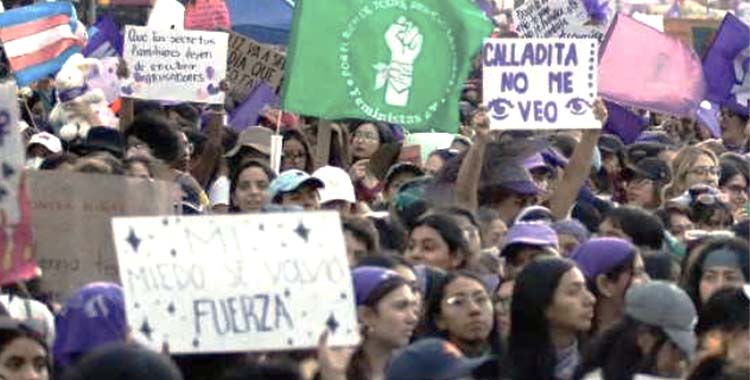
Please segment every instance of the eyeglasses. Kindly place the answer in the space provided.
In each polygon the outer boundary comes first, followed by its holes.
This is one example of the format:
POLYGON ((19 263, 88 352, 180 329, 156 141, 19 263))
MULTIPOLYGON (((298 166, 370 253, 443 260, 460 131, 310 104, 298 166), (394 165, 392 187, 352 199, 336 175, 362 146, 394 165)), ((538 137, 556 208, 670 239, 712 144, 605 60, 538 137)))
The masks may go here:
POLYGON ((720 168, 718 167, 714 167, 702 166, 700 167, 696 167, 689 170, 688 173, 691 174, 697 175, 704 176, 710 175, 717 176, 720 174, 720 168))
POLYGON ((369 133, 363 132, 357 132, 353 134, 353 140, 358 139, 364 140, 367 141, 379 141, 379 136, 376 134, 369 133))
POLYGON ((446 304, 452 307, 461 309, 466 308, 469 304, 469 302, 473 302, 475 304, 480 307, 487 307, 491 306, 491 300, 487 294, 481 293, 477 293, 470 296, 462 295, 457 295, 449 297, 445 300, 446 304))

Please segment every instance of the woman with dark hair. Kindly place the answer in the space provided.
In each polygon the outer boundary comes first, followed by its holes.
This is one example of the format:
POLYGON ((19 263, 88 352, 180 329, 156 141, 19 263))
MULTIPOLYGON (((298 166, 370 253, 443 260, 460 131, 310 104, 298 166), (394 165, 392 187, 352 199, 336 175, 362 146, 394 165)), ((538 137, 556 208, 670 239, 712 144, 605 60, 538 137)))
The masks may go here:
POLYGON ((536 259, 526 266, 516 278, 511 305, 511 327, 509 339, 507 367, 513 380, 569 380, 580 360, 578 348, 578 335, 589 330, 593 319, 595 298, 587 289, 584 276, 573 261, 553 257, 536 259))
POLYGON ((732 214, 737 221, 750 218, 747 208, 748 200, 748 192, 750 188, 750 179, 746 173, 732 160, 722 158, 720 161, 721 172, 719 180, 719 188, 722 193, 726 194, 729 201, 728 205, 731 210, 732 214))
POLYGON ((430 336, 445 339, 456 345, 466 357, 478 357, 488 354, 500 354, 500 338, 494 318, 492 299, 480 277, 470 272, 460 271, 448 273, 445 277, 440 278, 427 302, 424 321, 426 334, 430 336))
POLYGON ((626 291, 634 284, 639 284, 648 281, 648 276, 645 272, 644 263, 635 246, 624 240, 616 238, 594 238, 582 244, 571 254, 570 258, 575 261, 585 277, 588 289, 596 297, 595 314, 589 336, 594 336, 615 324, 621 319, 624 309, 626 291))
POLYGON ((30 325, 25 322, 21 322, 3 315, 0 319, 0 378, 4 380, 48 380, 51 376, 51 359, 48 348, 43 339, 42 334, 38 332, 30 325))
POLYGON ((269 193, 268 189, 270 184, 277 176, 270 167, 259 161, 252 160, 242 163, 232 174, 230 180, 230 212, 241 213, 255 213, 260 212, 263 205, 269 202, 269 193))
POLYGON ((285 130, 281 133, 283 140, 281 168, 280 173, 290 169, 297 169, 312 174, 314 170, 314 163, 310 148, 306 138, 302 132, 295 128, 285 130))
POLYGON ((750 259, 748 253, 750 249, 747 242, 736 238, 717 238, 706 243, 702 249, 694 251, 694 255, 688 258, 687 265, 682 280, 682 286, 693 301, 698 310, 702 311, 703 305, 711 296, 719 290, 726 287, 737 287, 750 283, 750 259))
POLYGON ((356 199, 363 202, 374 203, 379 200, 384 186, 378 179, 369 169, 369 160, 384 144, 388 144, 395 141, 393 134, 390 128, 387 124, 367 121, 357 121, 350 125, 351 137, 349 148, 352 160, 352 164, 349 171, 352 181, 355 187, 356 199))
POLYGON ((434 151, 429 155, 422 168, 424 172, 428 175, 435 176, 443 167, 445 163, 451 160, 456 157, 460 156, 461 154, 458 150, 448 149, 439 149, 434 151))
POLYGON ((704 305, 699 315, 698 323, 695 330, 698 336, 699 348, 705 352, 712 353, 717 353, 733 364, 747 366, 750 355, 750 286, 725 288, 714 293, 704 305))
POLYGON ((659 281, 635 286, 627 292, 624 317, 615 325, 589 344, 584 353, 582 363, 577 369, 573 378, 577 380, 638 380, 641 374, 663 378, 681 378, 686 372, 688 358, 693 355, 695 347, 695 336, 692 329, 696 314, 695 308, 686 293, 675 285, 659 281))
POLYGON ((350 153, 353 163, 370 158, 381 146, 395 141, 392 131, 388 125, 380 122, 362 121, 358 121, 351 124, 349 129, 351 133, 350 149, 350 153))
POLYGON ((470 267, 474 264, 475 259, 471 254, 469 245, 457 223, 452 216, 444 214, 429 214, 417 220, 410 230, 408 246, 404 254, 407 261, 413 264, 425 264, 447 270, 455 270, 470 267))
POLYGON ((346 370, 346 380, 357 380, 384 379, 386 366, 395 351, 408 345, 412 335, 418 323, 418 296, 414 294, 411 286, 395 271, 377 267, 357 267, 352 272, 356 301, 358 318, 361 326, 363 339, 361 344, 353 354, 346 370))
POLYGON ((351 267, 357 266, 361 259, 367 256, 380 254, 380 236, 372 220, 362 217, 350 217, 342 220, 342 224, 347 252, 347 258, 351 267))

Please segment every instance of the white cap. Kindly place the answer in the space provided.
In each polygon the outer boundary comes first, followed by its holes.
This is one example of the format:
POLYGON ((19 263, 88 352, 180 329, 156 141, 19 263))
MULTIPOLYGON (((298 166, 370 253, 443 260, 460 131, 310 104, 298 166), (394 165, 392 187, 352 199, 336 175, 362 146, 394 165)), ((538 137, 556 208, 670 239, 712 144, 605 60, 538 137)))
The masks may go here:
POLYGON ((47 132, 40 132, 35 134, 30 138, 27 148, 31 147, 34 144, 39 144, 43 146, 53 153, 57 154, 63 151, 62 146, 60 139, 53 135, 47 132))
POLYGON ((320 168, 313 173, 313 177, 317 178, 325 184, 325 187, 318 189, 321 204, 331 201, 340 200, 346 201, 350 203, 356 203, 354 187, 351 181, 349 174, 341 168, 333 166, 325 166, 320 168))
POLYGON ((45 305, 38 301, 17 296, 13 296, 3 293, 0 297, 0 304, 5 307, 11 317, 18 320, 25 321, 32 321, 36 322, 35 327, 41 328, 44 339, 51 349, 55 339, 55 322, 54 317, 50 310, 45 305))

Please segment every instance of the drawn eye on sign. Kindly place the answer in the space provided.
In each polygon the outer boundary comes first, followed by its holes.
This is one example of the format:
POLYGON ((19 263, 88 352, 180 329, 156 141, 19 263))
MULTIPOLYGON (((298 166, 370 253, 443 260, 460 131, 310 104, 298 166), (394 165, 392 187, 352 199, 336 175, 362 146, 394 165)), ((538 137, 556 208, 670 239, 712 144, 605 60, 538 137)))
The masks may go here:
POLYGON ((592 105, 584 99, 579 97, 577 97, 569 100, 565 105, 565 106, 572 114, 577 115, 581 115, 585 114, 588 110, 592 109, 592 105))
POLYGON ((491 111, 491 118, 498 120, 503 120, 509 117, 510 110, 514 108, 513 104, 507 100, 502 98, 498 98, 493 100, 494 101, 489 102, 488 106, 491 111))

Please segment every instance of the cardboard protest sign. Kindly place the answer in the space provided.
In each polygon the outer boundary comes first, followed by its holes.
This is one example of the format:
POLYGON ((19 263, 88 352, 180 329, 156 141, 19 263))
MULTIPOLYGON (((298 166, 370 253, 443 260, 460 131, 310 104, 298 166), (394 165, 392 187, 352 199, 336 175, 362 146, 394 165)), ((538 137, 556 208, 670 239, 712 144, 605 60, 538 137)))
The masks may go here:
POLYGON ((598 42, 594 39, 486 39, 483 48, 483 103, 488 107, 492 129, 587 129, 601 128, 601 123, 593 116, 593 104, 597 95, 597 62, 598 42))
POLYGON ((179 30, 158 30, 128 25, 125 32, 124 58, 133 72, 133 83, 121 88, 122 95, 142 99, 184 101, 219 104, 224 102, 224 93, 220 91, 219 82, 224 79, 226 72, 227 34, 222 32, 214 32, 179 30))
POLYGON ((185 10, 184 25, 184 29, 201 30, 228 30, 231 28, 230 15, 224 0, 197 0, 187 5, 185 10))
POLYGON ((30 171, 28 175, 33 226, 36 237, 35 255, 43 272, 41 289, 54 299, 61 300, 73 293, 77 288, 94 281, 104 281, 119 282, 116 256, 111 234, 110 219, 114 216, 143 215, 160 215, 173 213, 175 202, 179 202, 179 191, 175 184, 159 181, 150 181, 131 177, 49 171, 30 171))
POLYGON ((31 252, 33 241, 28 200, 24 170, 25 148, 18 125, 19 115, 16 84, 12 81, 0 82, 0 285, 34 277, 38 271, 36 260, 32 257, 31 252))
POLYGON ((289 213, 254 215, 179 217, 115 218, 112 223, 125 296, 127 317, 136 340, 159 351, 165 342, 172 353, 284 350, 315 347, 319 336, 327 328, 331 330, 330 342, 334 345, 354 345, 358 340, 354 297, 343 237, 337 213, 289 213))
POLYGON ((262 81, 269 85, 276 92, 282 81, 285 54, 273 45, 262 44, 242 35, 232 32, 229 37, 229 50, 227 65, 227 80, 231 83, 230 98, 235 103, 243 102, 256 85, 262 81))
POLYGON ((528 0, 514 10, 513 17, 516 22, 516 30, 522 37, 531 38, 594 38, 602 42, 607 30, 607 24, 593 24, 582 0, 559 0, 555 1, 543 0, 528 0))

